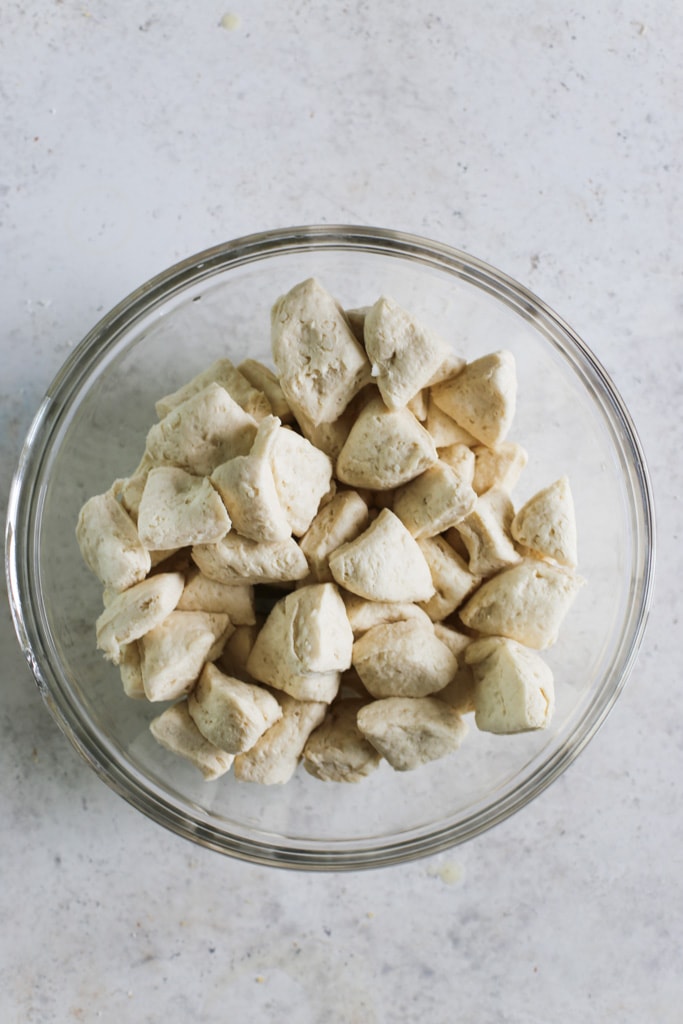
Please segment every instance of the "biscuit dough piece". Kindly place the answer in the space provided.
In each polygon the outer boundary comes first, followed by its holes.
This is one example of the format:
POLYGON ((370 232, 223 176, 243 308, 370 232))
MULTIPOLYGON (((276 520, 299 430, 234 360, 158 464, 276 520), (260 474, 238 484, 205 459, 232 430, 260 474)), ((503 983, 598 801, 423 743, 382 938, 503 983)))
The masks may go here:
POLYGON ((232 754, 240 753, 249 749, 282 715, 282 709, 276 698, 262 687, 227 676, 214 665, 209 663, 204 668, 195 688, 188 698, 188 710, 195 724, 203 736, 218 748, 232 754))
POLYGON ((415 317, 402 308, 392 298, 380 297, 368 311, 364 323, 365 348, 372 367, 372 372, 384 402, 389 409, 398 409, 403 407, 424 387, 428 385, 450 355, 449 347, 436 334, 419 323, 415 317))
POLYGON ((473 642, 465 652, 465 660, 471 668, 475 681, 475 722, 479 729, 493 733, 506 734, 544 728, 549 724, 554 708, 554 688, 552 671, 538 655, 512 640, 498 637, 491 637, 473 642))
POLYGON ((269 416, 260 421, 249 455, 237 456, 222 464, 213 471, 210 480, 220 496, 231 518, 233 527, 240 535, 255 541, 271 542, 285 540, 291 536, 291 526, 279 499, 271 463, 272 457, 280 430, 280 420, 273 416, 269 416))
POLYGON ((329 559, 330 571, 338 584, 358 596, 377 601, 401 601, 414 602, 428 599, 435 593, 429 567, 417 543, 396 515, 390 509, 383 509, 367 529, 354 540, 340 546, 329 559))
POLYGON ((427 418, 429 395, 429 388, 423 388, 406 403, 406 407, 420 422, 424 424, 427 418))
POLYGON ((212 781, 225 774, 230 768, 234 760, 233 756, 216 747, 203 737, 189 714, 187 701, 184 700, 167 709, 150 723, 150 731, 157 742, 167 750, 184 758, 200 770, 206 781, 212 781))
POLYGON ((357 725, 357 713, 367 702, 362 700, 346 699, 334 703, 328 710, 323 722, 309 737, 303 750, 303 766, 310 774, 323 781, 348 782, 359 782, 377 768, 381 759, 377 751, 360 732, 357 725))
POLYGON ((188 693, 197 680, 207 659, 216 652, 211 650, 219 639, 223 639, 230 626, 228 616, 212 613, 174 610, 159 624, 147 632, 138 642, 142 678, 146 697, 151 702, 173 700, 188 693))
POLYGON ((262 389, 256 388, 239 369, 228 358, 221 358, 197 375, 175 392, 157 401, 155 408, 158 416, 161 419, 183 402, 192 397, 212 383, 220 385, 241 408, 258 422, 273 411, 269 401, 262 389))
POLYGON ((106 493, 92 497, 83 505, 79 513, 76 530, 76 538, 82 555, 87 565, 105 587, 117 591, 123 591, 144 579, 152 566, 149 554, 141 542, 134 521, 116 498, 112 488, 106 493))
POLYGON ((234 763, 234 774, 239 781, 260 783, 266 785, 283 784, 289 781, 295 772, 308 737, 323 721, 327 708, 327 703, 312 701, 300 701, 283 693, 279 698, 282 710, 282 717, 263 734, 250 750, 237 756, 234 763))
POLYGON ((374 490, 388 490, 409 482, 438 460, 433 439, 408 409, 388 410, 380 397, 373 399, 363 408, 351 430, 337 460, 336 473, 339 480, 352 486, 374 490))
POLYGON ((118 665, 122 646, 140 638, 152 628, 162 622, 178 603, 184 584, 183 573, 160 573, 149 577, 117 595, 108 603, 96 623, 97 646, 108 660, 118 665))
POLYGON ((279 418, 282 423, 290 423, 294 417, 291 409, 284 395, 276 374, 265 364, 257 360, 249 358, 241 362, 237 368, 254 388, 264 393, 269 403, 273 415, 279 418))
POLYGON ((394 697, 372 702, 358 712, 357 721, 359 730, 396 771, 412 770, 424 764, 448 755, 458 749, 468 731, 467 725, 455 710, 440 700, 431 697, 413 698, 394 697))
POLYGON ((485 445, 492 446, 499 444, 504 440, 514 418, 517 391, 515 360, 510 351, 502 350, 484 356, 469 363, 456 377, 432 387, 432 396, 438 407, 485 445))
POLYGON ((231 529, 231 521, 225 506, 207 478, 196 476, 176 467, 160 466, 149 471, 139 505, 138 520, 138 532, 142 542, 148 550, 164 550, 175 549, 199 543, 210 543, 221 539, 231 529))
POLYGON ((577 534, 573 500, 568 479, 564 476, 536 494, 519 509, 511 524, 511 532, 516 541, 536 557, 552 558, 560 564, 575 569, 577 562, 577 534))
POLYGON ((442 410, 436 403, 430 393, 424 425, 432 437, 437 448, 446 448, 458 444, 472 445, 477 443, 476 438, 442 410))
POLYGON ((368 507, 355 490, 339 491, 316 515, 300 541, 300 547, 307 559, 312 580, 319 582, 331 582, 333 578, 329 566, 329 556, 341 545, 356 538, 368 525, 368 507))
POLYGON ((396 491, 392 507, 394 512, 416 539, 435 536, 460 522, 474 507, 477 497, 473 489, 457 472, 444 462, 438 461, 418 477, 396 491))
POLYGON ((556 641, 561 624, 584 581, 580 576, 551 564, 531 559, 525 559, 519 564, 501 572, 481 585, 458 613, 464 625, 483 634, 507 637, 533 649, 546 649, 556 641))
POLYGON ((353 664, 368 692, 376 698, 395 696, 410 697, 420 697, 435 693, 444 688, 453 677, 457 669, 457 659, 445 644, 436 637, 433 630, 416 619, 380 625, 371 628, 353 644, 353 664))
POLYGON ((420 606, 434 623, 439 622, 447 617, 459 607, 466 598, 481 582, 481 578, 470 571, 466 563, 441 536, 430 538, 422 538, 418 543, 430 570, 435 591, 434 595, 427 601, 421 602, 420 606))
POLYGON ((156 464, 145 450, 137 467, 129 477, 116 483, 117 491, 116 496, 134 521, 137 522, 139 506, 149 472, 156 464))
POLYGON ((367 314, 371 307, 369 306, 364 306, 344 310, 344 314, 348 323, 356 338, 364 346, 364 325, 367 314))
POLYGON ((422 623, 426 628, 430 628, 431 621, 427 613, 418 605, 410 602, 395 601, 375 601, 362 598, 350 593, 344 593, 343 598, 347 614, 355 639, 375 626, 389 623, 414 619, 422 623))
POLYGON ((148 431, 146 448, 148 457, 155 463, 177 466, 199 476, 208 476, 220 464, 235 456, 247 454, 256 435, 257 423, 219 384, 212 383, 173 409, 148 431))
POLYGON ((366 354, 354 335, 339 305, 315 278, 310 278, 297 285, 275 302, 271 315, 271 331, 272 353, 283 393, 294 411, 300 409, 315 424, 337 420, 354 396, 370 379, 370 369, 366 354))
POLYGON ((227 638, 222 651, 216 662, 218 668, 225 674, 246 682, 255 682, 246 669, 248 659, 260 629, 260 624, 256 623, 252 625, 237 625, 231 635, 227 638))
POLYGON ((120 652, 119 669, 124 692, 129 697, 133 699, 142 699, 146 697, 142 675, 139 647, 137 641, 133 641, 129 644, 122 645, 120 652))
POLYGON ((228 615, 232 624, 236 626, 251 625, 256 622, 253 585, 228 585, 210 579, 194 567, 186 576, 186 582, 180 599, 177 605, 177 610, 187 610, 223 613, 228 615))
POLYGON ((469 571, 480 577, 486 577, 519 562, 521 558, 513 543, 510 532, 510 528, 514 514, 514 510, 509 494, 497 488, 492 488, 479 497, 471 512, 454 525, 469 554, 469 571))
POLYGON ((439 459, 453 469, 462 480, 474 488, 475 458, 473 451, 466 443, 458 442, 439 449, 439 459))
POLYGON ((329 457, 293 430, 282 428, 276 433, 269 457, 277 495, 284 514, 294 535, 300 537, 307 531, 332 483, 333 466, 329 457))
POLYGON ((196 545, 192 548, 192 559, 200 570, 211 579, 224 584, 243 584, 276 583, 302 579, 308 574, 308 564, 296 541, 291 537, 286 540, 260 543, 231 532, 216 544, 196 545))
POLYGON ((475 458, 474 476, 472 485, 477 494, 482 494, 494 487, 511 493, 528 461, 528 456, 525 450, 517 443, 510 441, 505 441, 493 448, 480 445, 474 446, 473 451, 475 458))

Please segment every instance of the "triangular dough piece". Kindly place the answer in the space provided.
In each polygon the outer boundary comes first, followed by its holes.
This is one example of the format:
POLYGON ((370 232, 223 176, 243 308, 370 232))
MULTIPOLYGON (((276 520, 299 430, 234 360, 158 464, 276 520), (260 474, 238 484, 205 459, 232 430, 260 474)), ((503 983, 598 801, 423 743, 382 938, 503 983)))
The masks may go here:
POLYGON ((514 356, 509 351, 501 350, 484 356, 470 363, 456 376, 432 388, 432 397, 437 405, 478 440, 490 447, 504 440, 514 417, 516 402, 516 372, 514 356))
POLYGON ((380 490, 390 489, 409 482, 438 460, 437 452, 432 438, 408 409, 388 410, 379 396, 369 402, 359 415, 338 457, 336 471, 338 479, 352 486, 380 490))
POLYGON ((511 533, 515 540, 532 554, 553 559, 562 565, 572 568, 577 565, 577 536, 574 505, 568 479, 565 475, 548 487, 538 492, 519 509, 511 524, 511 533))

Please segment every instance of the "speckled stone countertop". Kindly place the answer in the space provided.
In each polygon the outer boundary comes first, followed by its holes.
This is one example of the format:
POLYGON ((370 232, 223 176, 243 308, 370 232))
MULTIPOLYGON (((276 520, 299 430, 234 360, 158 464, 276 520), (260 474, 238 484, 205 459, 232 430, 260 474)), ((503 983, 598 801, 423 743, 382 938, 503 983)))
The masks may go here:
POLYGON ((347 222, 400 228, 450 243, 498 266, 542 296, 584 337, 609 371, 634 416, 654 478, 660 543, 656 600, 634 675, 602 730, 569 770, 526 809, 491 831, 447 853, 398 867, 345 875, 300 873, 250 866, 193 846, 144 818, 108 789, 78 757, 45 710, 15 640, 6 599, 2 603, 0 1019, 4 1023, 278 1021, 311 1024, 479 1021, 490 1024, 679 1022, 683 992, 683 690, 680 683, 683 285, 681 8, 653 1, 570 5, 538 1, 429 3, 250 0, 237 5, 121 0, 18 0, 0 12, 1 137, 0 500, 4 509, 20 446, 43 392, 72 347, 105 311, 142 281, 185 255, 247 232, 291 224, 347 222))

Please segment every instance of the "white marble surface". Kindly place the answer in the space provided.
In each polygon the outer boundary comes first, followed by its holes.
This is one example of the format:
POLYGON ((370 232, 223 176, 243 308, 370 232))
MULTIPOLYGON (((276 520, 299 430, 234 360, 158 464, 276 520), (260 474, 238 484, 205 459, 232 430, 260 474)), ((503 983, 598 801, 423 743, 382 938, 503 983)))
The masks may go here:
POLYGON ((191 252, 249 231, 290 224, 338 221, 396 227, 441 239, 496 264, 543 296, 582 334, 608 369, 632 411, 649 459, 657 498, 660 547, 656 601, 634 676, 605 726, 570 770, 527 809, 482 837, 443 855, 391 869, 344 875, 310 875, 252 867, 191 846, 140 816, 98 780, 74 752, 45 711, 13 636, 6 600, 0 612, 2 654, 0 1020, 8 1023, 291 1021, 297 1024, 482 1021, 486 1024, 546 1024, 557 1021, 673 1024, 681 1019, 683 919, 683 690, 680 684, 683 290, 681 9, 651 0, 569 5, 552 0, 405 3, 320 0, 180 3, 176 0, 18 0, 0 11, 1 157, 0 500, 5 508, 12 467, 40 396, 72 347, 103 312, 145 278, 191 252))

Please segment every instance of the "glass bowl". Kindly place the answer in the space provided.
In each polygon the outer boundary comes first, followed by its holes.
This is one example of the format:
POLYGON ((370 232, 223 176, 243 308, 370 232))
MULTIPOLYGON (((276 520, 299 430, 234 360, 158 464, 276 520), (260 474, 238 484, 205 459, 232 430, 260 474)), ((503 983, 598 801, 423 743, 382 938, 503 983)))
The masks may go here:
POLYGON ((449 246, 393 231, 351 226, 316 226, 269 231, 217 246, 172 267, 139 288, 101 320, 74 351, 44 397, 26 441, 10 495, 6 552, 9 592, 17 634, 46 704, 66 736, 106 783, 137 808, 166 827, 206 847, 250 861, 293 868, 344 869, 388 864, 439 851, 475 836, 526 805, 572 762, 603 722, 624 685, 642 640, 653 583, 654 532, 651 490, 640 444, 626 408, 603 368, 580 338, 543 302, 501 272, 449 246), (435 329, 468 359, 503 347, 512 351, 517 361, 519 388, 516 419, 509 437, 525 446, 530 460, 514 493, 516 505, 564 473, 570 478, 577 513, 580 573, 587 581, 565 621, 558 643, 544 654, 555 675, 557 706, 551 727, 540 732, 498 737, 473 727, 458 753, 409 773, 396 773, 386 764, 358 785, 323 783, 300 769, 286 786, 265 787, 237 781, 230 774, 208 784, 194 767, 157 746, 147 727, 161 707, 125 697, 117 671, 95 648, 94 622, 101 610, 101 586, 83 565, 73 532, 81 504, 136 468, 158 396, 171 392, 218 357, 270 359, 269 310, 276 297, 308 276, 317 276, 345 307, 362 306, 387 293, 435 329))

